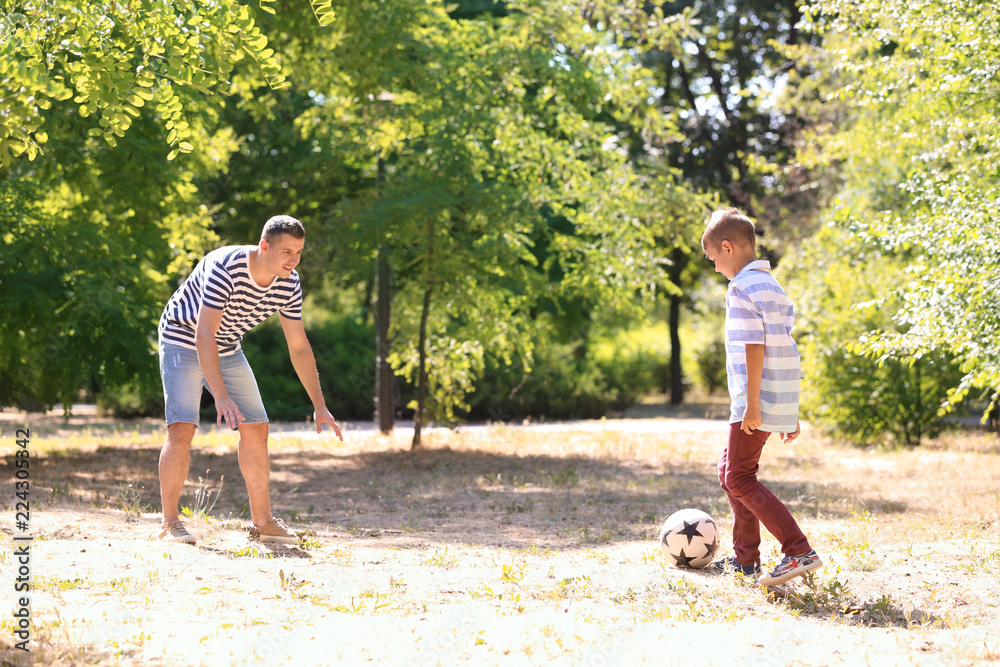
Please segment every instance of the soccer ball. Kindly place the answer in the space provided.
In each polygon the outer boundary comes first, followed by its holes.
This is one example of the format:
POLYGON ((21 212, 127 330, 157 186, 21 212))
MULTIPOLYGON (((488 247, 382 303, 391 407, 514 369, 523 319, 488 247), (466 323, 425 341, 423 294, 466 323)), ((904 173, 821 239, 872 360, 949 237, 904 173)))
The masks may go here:
POLYGON ((677 567, 702 568, 711 562, 719 546, 717 526, 711 517, 699 509, 683 509, 672 514, 662 525, 659 535, 661 550, 666 559, 677 567))

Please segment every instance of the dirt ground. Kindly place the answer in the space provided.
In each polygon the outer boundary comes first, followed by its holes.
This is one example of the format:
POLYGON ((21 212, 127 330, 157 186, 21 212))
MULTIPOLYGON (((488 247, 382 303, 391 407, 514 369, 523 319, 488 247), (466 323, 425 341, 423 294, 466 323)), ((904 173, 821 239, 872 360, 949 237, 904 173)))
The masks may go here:
MULTIPOLYGON (((183 505, 189 509, 188 527, 201 538, 196 546, 158 543, 157 459, 164 432, 158 421, 117 422, 79 413, 70 421, 35 415, 0 414, 8 481, 0 553, 10 605, 2 623, 0 658, 4 664, 404 664, 629 665, 691 660, 707 665, 1000 665, 1000 452, 995 435, 966 434, 908 451, 863 450, 829 442, 811 429, 789 446, 772 439, 765 450, 760 477, 786 502, 827 564, 818 576, 774 597, 745 581, 667 566, 655 541, 660 523, 677 508, 698 507, 716 518, 722 532, 722 555, 729 555, 731 516, 713 470, 727 426, 710 406, 669 417, 510 426, 482 425, 429 432, 423 450, 412 452, 406 427, 385 438, 366 425, 348 425, 343 444, 300 425, 276 425, 271 440, 274 512, 306 535, 300 547, 262 547, 247 540, 247 502, 232 433, 208 427, 198 434, 183 505), (31 534, 31 639, 28 653, 16 649, 15 536, 31 534), (31 427, 31 528, 24 534, 14 527, 14 428, 31 427)), ((777 543, 765 538, 765 566, 777 560, 777 543)))

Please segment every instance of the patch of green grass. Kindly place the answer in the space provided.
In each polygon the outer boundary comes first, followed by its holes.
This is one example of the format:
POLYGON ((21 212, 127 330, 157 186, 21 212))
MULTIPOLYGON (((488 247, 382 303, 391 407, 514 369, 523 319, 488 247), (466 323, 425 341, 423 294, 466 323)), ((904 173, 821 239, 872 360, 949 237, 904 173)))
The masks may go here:
POLYGON ((836 549, 842 552, 849 570, 863 572, 871 572, 878 569, 882 561, 878 556, 875 550, 868 542, 852 541, 833 536, 832 539, 836 545, 836 549))
POLYGON ((314 536, 316 535, 306 533, 306 534, 301 535, 298 545, 302 550, 308 551, 321 548, 326 544, 314 536))
POLYGON ((505 512, 509 515, 517 513, 525 513, 533 511, 534 502, 530 499, 519 500, 515 498, 505 506, 505 512))
POLYGON ((197 486, 192 494, 185 494, 181 501, 181 513, 190 518, 206 521, 210 519, 210 514, 214 508, 222 491, 224 483, 224 474, 220 479, 218 488, 213 490, 209 485, 208 480, 199 477, 197 486))
POLYGON ((67 579, 62 579, 57 576, 46 576, 32 575, 30 585, 32 591, 64 591, 90 587, 87 583, 78 577, 71 580, 67 579))
POLYGON ((126 523, 133 523, 138 521, 144 512, 156 511, 152 507, 142 501, 142 486, 135 484, 130 480, 125 483, 121 484, 118 491, 118 501, 125 515, 125 519, 126 523))
POLYGON ((436 549, 431 553, 423 552, 419 565, 427 565, 449 569, 457 567, 459 563, 459 557, 453 554, 449 555, 447 547, 440 551, 436 549))
POLYGON ((353 525, 346 528, 346 532, 359 537, 368 537, 378 535, 380 531, 376 529, 367 529, 360 526, 355 522, 353 525))
POLYGON ((560 601, 568 599, 579 599, 591 597, 592 594, 590 590, 591 582, 589 575, 584 575, 577 577, 568 577, 561 580, 543 596, 551 600, 560 601))
POLYGON ((243 547, 226 551, 226 555, 231 559, 244 558, 256 558, 267 559, 274 558, 274 554, 267 550, 260 548, 258 544, 254 543, 250 543, 243 547))

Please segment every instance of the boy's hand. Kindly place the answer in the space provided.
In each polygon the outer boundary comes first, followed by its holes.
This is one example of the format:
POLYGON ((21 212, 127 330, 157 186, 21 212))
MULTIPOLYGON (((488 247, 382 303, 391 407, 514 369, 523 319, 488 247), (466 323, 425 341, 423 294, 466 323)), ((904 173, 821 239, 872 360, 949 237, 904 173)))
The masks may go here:
POLYGON ((314 422, 316 426, 317 433, 321 433, 323 423, 327 423, 332 427, 333 431, 338 438, 343 441, 341 430, 335 419, 325 406, 314 411, 314 422))
POLYGON ((748 435, 762 425, 762 418, 759 404, 748 403, 747 407, 745 410, 741 426, 741 430, 748 435))
POLYGON ((797 420, 795 431, 790 433, 781 433, 780 436, 783 442, 790 442, 796 439, 800 435, 801 431, 799 422, 797 420))

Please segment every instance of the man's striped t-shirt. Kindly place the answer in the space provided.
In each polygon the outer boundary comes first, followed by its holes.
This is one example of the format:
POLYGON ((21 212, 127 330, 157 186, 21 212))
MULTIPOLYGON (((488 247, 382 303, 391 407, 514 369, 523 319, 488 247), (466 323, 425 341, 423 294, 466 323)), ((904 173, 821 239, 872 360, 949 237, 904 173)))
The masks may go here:
POLYGON ((760 401, 763 424, 758 429, 770 432, 794 432, 797 424, 801 370, 797 347, 790 333, 794 323, 794 307, 777 281, 770 272, 770 262, 761 260, 751 262, 741 269, 730 283, 726 298, 726 341, 728 385, 732 401, 730 423, 741 423, 747 404, 747 370, 745 349, 747 344, 763 344, 765 348, 763 371, 760 389, 760 401))
POLYGON ((276 312, 289 319, 301 319, 302 293, 298 274, 293 271, 289 278, 275 277, 268 287, 260 287, 249 272, 249 251, 257 246, 225 246, 208 253, 198 264, 190 276, 175 292, 166 305, 159 324, 159 333, 162 340, 195 350, 195 337, 201 305, 223 311, 221 324, 216 335, 220 356, 238 352, 244 334, 276 312))

